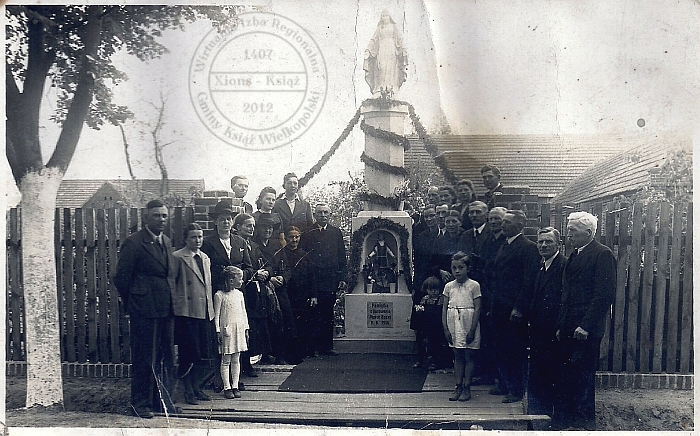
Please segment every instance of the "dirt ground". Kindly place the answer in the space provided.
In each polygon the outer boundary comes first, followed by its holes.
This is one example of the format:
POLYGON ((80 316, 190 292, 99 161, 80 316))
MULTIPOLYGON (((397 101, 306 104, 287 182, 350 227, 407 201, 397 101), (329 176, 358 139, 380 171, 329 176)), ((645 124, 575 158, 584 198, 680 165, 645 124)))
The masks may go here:
MULTIPOLYGON (((102 378, 65 378, 64 383, 65 411, 54 411, 38 409, 23 409, 27 381, 22 377, 8 377, 6 381, 7 386, 6 407, 6 425, 14 427, 96 427, 202 428, 240 429, 244 428, 269 429, 324 429, 324 427, 277 424, 259 424, 158 417, 150 420, 135 418, 128 415, 130 379, 102 378)), ((693 391, 621 389, 608 389, 597 391, 596 404, 598 430, 645 430, 649 431, 672 430, 693 430, 693 391)))

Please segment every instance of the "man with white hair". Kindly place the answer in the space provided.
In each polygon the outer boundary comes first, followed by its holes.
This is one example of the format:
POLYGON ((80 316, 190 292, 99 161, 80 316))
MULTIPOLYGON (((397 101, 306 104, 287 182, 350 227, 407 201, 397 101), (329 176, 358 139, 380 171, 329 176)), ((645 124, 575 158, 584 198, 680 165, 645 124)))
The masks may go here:
POLYGON ((556 336, 560 340, 563 360, 561 379, 566 381, 561 387, 555 408, 553 422, 554 428, 595 430, 595 374, 597 367, 600 343, 606 327, 606 318, 609 318, 610 308, 615 296, 616 282, 616 261, 611 250, 594 239, 597 227, 597 218, 586 212, 576 212, 569 215, 567 226, 567 237, 574 249, 567 261, 563 274, 562 302, 558 319, 556 336))

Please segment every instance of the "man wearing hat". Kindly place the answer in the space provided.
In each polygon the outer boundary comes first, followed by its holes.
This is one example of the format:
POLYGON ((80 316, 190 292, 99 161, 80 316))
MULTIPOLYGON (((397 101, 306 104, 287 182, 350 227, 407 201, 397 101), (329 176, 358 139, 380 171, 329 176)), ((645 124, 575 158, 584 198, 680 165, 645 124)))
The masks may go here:
POLYGON ((314 216, 316 223, 308 230, 301 235, 300 247, 308 253, 309 259, 313 267, 314 286, 316 286, 318 323, 311 342, 315 352, 327 355, 336 355, 337 353, 333 348, 334 308, 337 289, 346 289, 347 266, 346 251, 341 230, 329 224, 331 213, 330 207, 324 203, 318 203, 315 208, 314 216))
POLYGON ((172 306, 172 294, 175 289, 175 262, 171 252, 171 241, 163 232, 168 219, 168 209, 161 200, 152 200, 147 204, 146 225, 139 231, 128 237, 121 246, 114 283, 130 316, 131 333, 132 371, 131 396, 132 413, 136 416, 144 418, 152 418, 155 412, 177 413, 178 409, 172 403, 171 394, 171 382, 174 370, 174 318, 172 306))

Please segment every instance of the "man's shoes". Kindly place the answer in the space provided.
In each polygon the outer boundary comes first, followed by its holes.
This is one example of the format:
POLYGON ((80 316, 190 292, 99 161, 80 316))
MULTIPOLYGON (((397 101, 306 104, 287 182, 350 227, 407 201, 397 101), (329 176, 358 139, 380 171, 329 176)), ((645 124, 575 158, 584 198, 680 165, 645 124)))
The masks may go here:
POLYGON ((241 391, 245 391, 246 389, 245 385, 244 384, 242 381, 239 381, 238 385, 238 389, 241 391))
POLYGON ((499 388, 498 386, 491 388, 488 393, 490 394, 488 395, 506 395, 507 393, 499 388))
POLYGON ((448 401, 457 401, 460 397, 462 394, 463 390, 463 386, 461 385, 456 385, 455 389, 452 394, 448 399, 450 400, 448 401))
POLYGON ((259 376, 258 373, 258 371, 254 368, 252 367, 245 371, 245 374, 249 377, 250 377, 254 378, 259 376))
POLYGON ((227 389, 225 390, 224 391, 224 398, 229 399, 234 399, 235 397, 232 389, 227 389))
POLYGON ((465 386, 462 391, 461 395, 459 396, 458 401, 463 402, 469 401, 471 398, 471 393, 470 388, 469 386, 465 386))
POLYGON ((234 397, 235 398, 241 398, 241 394, 239 390, 239 389, 234 388, 231 390, 234 397))
POLYGON ((332 349, 328 350, 327 350, 320 352, 320 354, 328 356, 337 356, 339 353, 336 351, 332 349))
POLYGON ((502 403, 513 403, 518 402, 522 400, 522 397, 518 397, 514 395, 510 394, 508 394, 502 399, 502 403))
POLYGON ((192 405, 198 405, 199 403, 196 398, 195 394, 190 394, 192 395, 187 394, 186 393, 184 397, 186 403, 192 405))
POLYGON ((198 390, 194 392, 194 394, 197 400, 206 401, 210 401, 212 400, 211 396, 207 395, 207 394, 200 390, 198 390))
POLYGON ((150 409, 146 407, 142 408, 136 408, 132 406, 131 410, 133 415, 133 416, 143 418, 150 419, 154 417, 154 413, 150 409))

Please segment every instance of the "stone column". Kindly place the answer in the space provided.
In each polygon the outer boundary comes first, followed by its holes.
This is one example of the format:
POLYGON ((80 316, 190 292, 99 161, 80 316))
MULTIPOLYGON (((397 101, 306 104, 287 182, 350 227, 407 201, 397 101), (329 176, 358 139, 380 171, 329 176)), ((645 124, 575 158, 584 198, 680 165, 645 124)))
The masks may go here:
MULTIPOLYGON (((367 124, 373 127, 395 133, 399 135, 405 135, 404 123, 408 114, 408 109, 406 105, 401 105, 389 107, 381 107, 373 103, 367 103, 362 106, 361 111, 367 124)), ((365 154, 369 157, 381 162, 398 167, 404 167, 404 150, 402 146, 382 138, 378 138, 365 134, 365 154)), ((386 197, 392 197, 397 189, 404 181, 405 177, 378 170, 365 164, 365 181, 370 190, 386 197)), ((388 206, 370 203, 367 210, 391 210, 388 206)))

